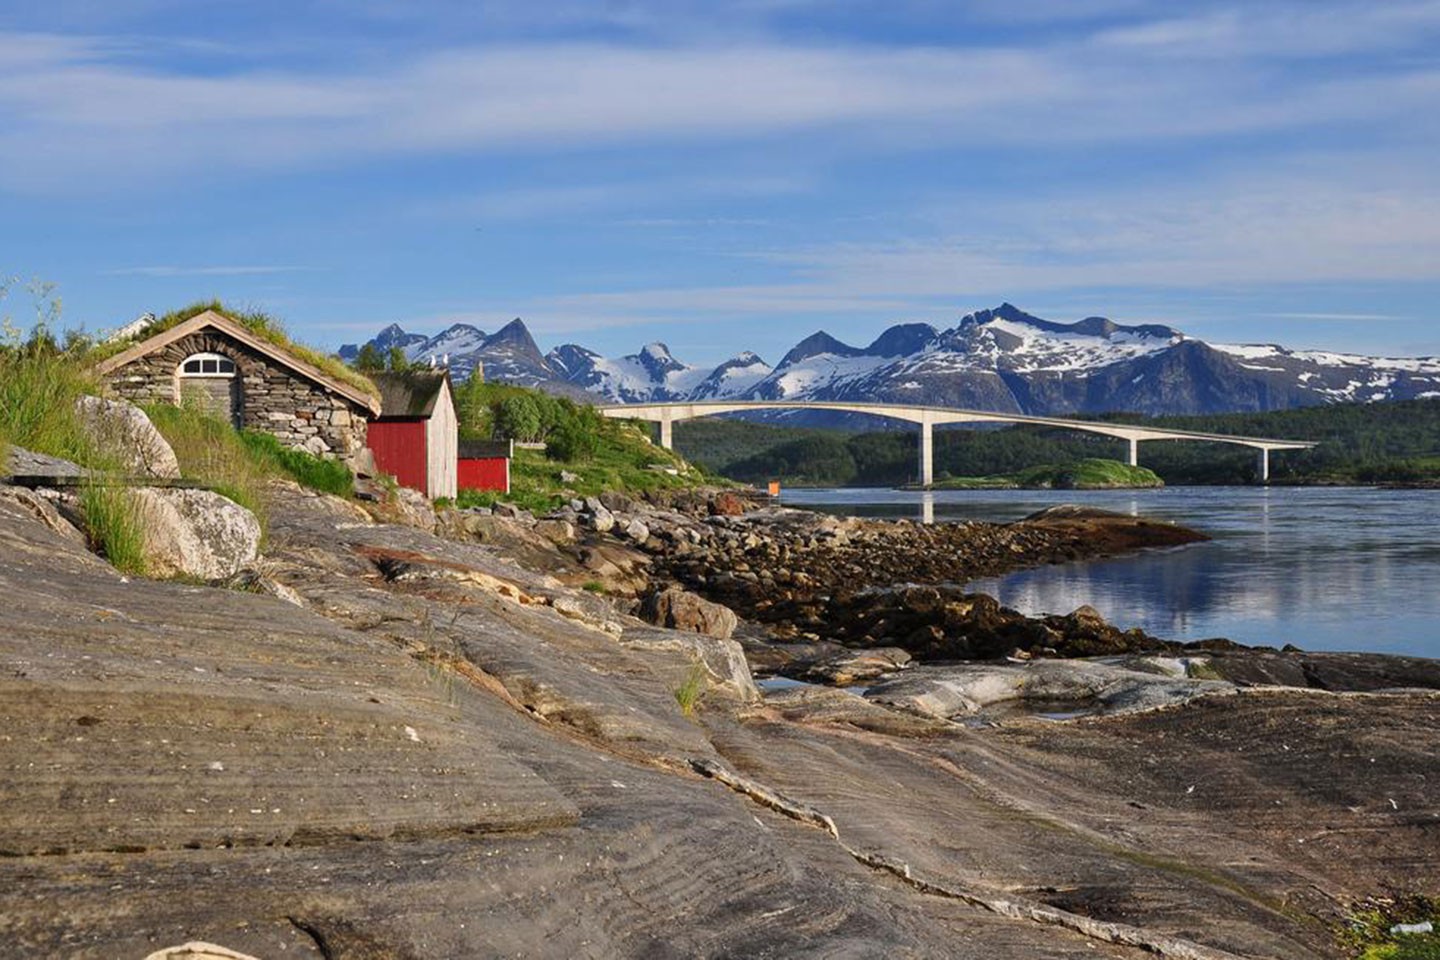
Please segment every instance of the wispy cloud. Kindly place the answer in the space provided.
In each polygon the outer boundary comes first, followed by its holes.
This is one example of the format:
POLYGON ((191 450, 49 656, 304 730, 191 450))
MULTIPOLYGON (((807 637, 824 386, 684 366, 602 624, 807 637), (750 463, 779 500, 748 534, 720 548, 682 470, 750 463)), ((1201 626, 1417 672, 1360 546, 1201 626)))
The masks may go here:
POLYGON ((1267 317, 1283 319, 1332 321, 1389 321, 1406 320, 1411 318, 1401 315, 1373 313, 1300 312, 1271 312, 1262 315, 1267 317))
POLYGON ((158 278, 177 278, 215 276, 219 277, 265 275, 301 272, 308 272, 314 268, 299 266, 265 265, 219 265, 199 266, 153 265, 109 269, 101 272, 108 276, 140 276, 158 278))
MULTIPOLYGON (((1011 146, 1122 142, 1298 130, 1319 124, 1352 123, 1378 129, 1425 112, 1440 94, 1440 67, 1338 67, 1326 81, 1274 72, 1259 49, 1236 52, 1236 37, 1274 34, 1277 49, 1288 21, 1248 7, 1185 20, 1161 21, 1028 47, 803 45, 761 38, 723 45, 545 41, 406 52, 378 70, 357 71, 324 63, 293 70, 251 68, 198 72, 117 56, 105 39, 0 34, 0 118, 9 128, 0 149, 0 184, 107 184, 113 181, 355 162, 359 157, 597 149, 651 143, 697 143, 834 135, 847 151, 894 150, 974 139, 1011 146), (1202 58, 1170 58, 1157 70, 1154 56, 1176 47, 1184 51, 1217 50, 1235 58, 1222 72, 1202 58)), ((1440 20, 1435 3, 1348 5, 1342 28, 1311 14, 1287 41, 1295 49, 1362 49, 1424 35, 1440 20)))
MULTIPOLYGON (((1324 175, 1318 170, 1302 178, 1292 170, 1257 179, 1240 178, 1143 190, 1052 196, 1026 202, 970 198, 963 204, 969 230, 883 242, 841 242, 763 252, 765 261, 788 270, 790 278, 777 283, 589 292, 536 303, 534 313, 581 314, 600 326, 606 317, 676 322, 732 316, 876 316, 944 320, 961 304, 994 302, 1000 298, 1033 298, 1050 291, 1222 290, 1276 285, 1434 280, 1440 257, 1440 190, 1411 182, 1385 191, 1347 177, 1353 156, 1324 175)), ((1400 320, 1400 315, 1373 312, 1268 313, 1279 319, 1350 320, 1400 320)), ((949 224, 961 218, 942 207, 935 219, 949 224)), ((1110 310, 1106 295, 1084 310, 1110 310)))

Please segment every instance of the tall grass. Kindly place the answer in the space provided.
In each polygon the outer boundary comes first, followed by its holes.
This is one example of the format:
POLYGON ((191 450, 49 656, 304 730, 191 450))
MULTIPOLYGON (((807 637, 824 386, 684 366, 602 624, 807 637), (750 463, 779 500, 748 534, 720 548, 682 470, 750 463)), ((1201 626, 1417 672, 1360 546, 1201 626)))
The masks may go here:
POLYGON ((180 406, 161 403, 145 406, 145 412, 173 449, 183 476, 206 484, 219 493, 253 512, 265 530, 268 519, 264 488, 267 481, 280 474, 273 462, 251 450, 233 427, 197 406, 180 406))
POLYGON ((123 487, 105 484, 100 478, 84 485, 80 492, 80 504, 85 518, 86 536, 91 548, 110 562, 116 569, 129 574, 144 575, 147 567, 146 544, 143 520, 139 506, 130 492, 123 487))
POLYGON ((270 479, 288 477, 308 488, 340 496, 349 496, 353 490, 353 474, 344 464, 285 447, 273 435, 251 431, 236 431, 229 423, 214 416, 202 406, 178 406, 155 403, 144 410, 174 450, 183 476, 203 483, 254 513, 265 530, 268 522, 268 500, 265 488, 270 479))
POLYGON ((109 466, 104 453, 85 431, 76 410, 76 402, 83 394, 96 392, 96 384, 87 370, 71 356, 54 348, 43 339, 33 339, 27 345, 0 349, 0 437, 12 445, 70 460, 83 465, 102 469, 109 466))
POLYGON ((684 716, 692 717, 709 688, 709 672, 704 663, 697 659, 693 662, 679 686, 674 691, 674 696, 684 716))
POLYGON ((88 432, 75 405, 81 396, 98 392, 96 384, 86 365, 77 358, 77 351, 61 350, 42 325, 24 344, 13 342, 0 348, 0 468, 6 462, 10 445, 72 461, 93 471, 93 480, 81 487, 79 498, 90 546, 124 573, 143 574, 146 566, 144 527, 138 504, 123 488, 106 484, 106 477, 118 470, 114 453, 88 432))

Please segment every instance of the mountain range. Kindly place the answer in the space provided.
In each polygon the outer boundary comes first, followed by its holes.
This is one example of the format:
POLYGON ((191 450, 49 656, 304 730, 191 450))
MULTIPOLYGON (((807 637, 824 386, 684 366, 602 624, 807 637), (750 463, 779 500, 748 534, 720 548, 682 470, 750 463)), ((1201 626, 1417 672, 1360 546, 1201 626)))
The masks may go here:
MULTIPOLYGON (((369 341, 383 352, 398 346, 409 359, 446 364, 461 379, 482 363, 486 379, 532 386, 567 395, 611 403, 705 399, 882 401, 1046 415, 1091 414, 1120 411, 1159 415, 1271 410, 1328 403, 1440 397, 1440 359, 1372 357, 1261 344, 1210 344, 1163 325, 1122 325, 1100 316, 1063 324, 1039 318, 1007 303, 966 315, 951 329, 911 322, 890 327, 866 347, 851 346, 820 330, 799 342, 773 366, 747 350, 713 368, 683 364, 664 343, 650 343, 634 354, 612 359, 572 342, 543 354, 519 318, 489 335, 469 324, 456 324, 432 338, 407 332, 394 323, 369 341)), ((344 359, 354 359, 361 346, 350 343, 339 350, 344 359)))

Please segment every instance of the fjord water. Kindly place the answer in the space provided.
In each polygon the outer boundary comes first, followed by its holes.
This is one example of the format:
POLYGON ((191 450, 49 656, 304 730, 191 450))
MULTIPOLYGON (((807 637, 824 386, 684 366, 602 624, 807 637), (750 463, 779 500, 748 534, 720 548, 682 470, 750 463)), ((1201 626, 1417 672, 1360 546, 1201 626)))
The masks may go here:
POLYGON ((1440 657, 1440 491, 1349 488, 1176 487, 1141 491, 942 491, 927 493, 881 489, 826 489, 786 490, 784 504, 855 516, 922 517, 927 497, 936 522, 967 520, 1010 521, 1059 503, 1071 503, 1181 523, 1212 535, 1210 542, 1110 559, 1054 565, 970 583, 968 588, 993 594, 1003 603, 1028 614, 1065 613, 1088 603, 1121 628, 1139 627, 1159 637, 1184 641, 1223 636, 1241 643, 1278 646, 1288 643, 1310 650, 1369 651, 1440 657))

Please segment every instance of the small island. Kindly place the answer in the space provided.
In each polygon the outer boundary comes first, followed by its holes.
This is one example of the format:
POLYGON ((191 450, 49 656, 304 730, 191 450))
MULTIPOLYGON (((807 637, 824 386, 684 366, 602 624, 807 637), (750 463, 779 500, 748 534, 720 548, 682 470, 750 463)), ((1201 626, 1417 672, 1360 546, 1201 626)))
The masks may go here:
POLYGON ((948 477, 937 480, 930 488, 937 490, 1000 489, 1056 489, 1077 490, 1164 487, 1164 482, 1155 472, 1147 468, 1101 458, 1085 458, 1070 463, 1044 465, 1009 473, 970 477, 948 477))

